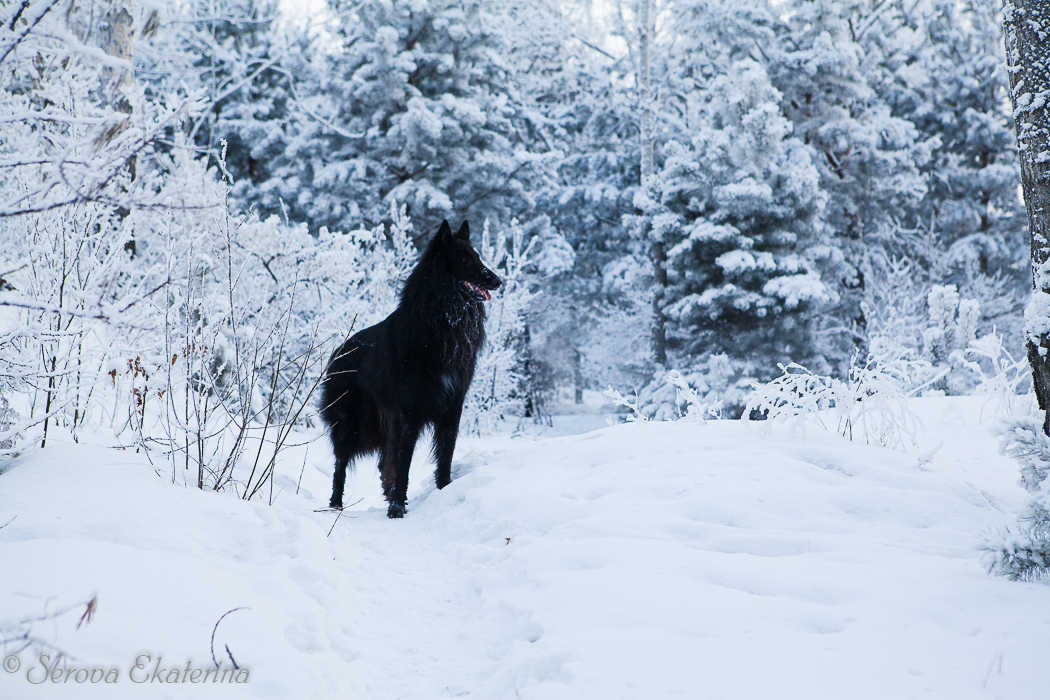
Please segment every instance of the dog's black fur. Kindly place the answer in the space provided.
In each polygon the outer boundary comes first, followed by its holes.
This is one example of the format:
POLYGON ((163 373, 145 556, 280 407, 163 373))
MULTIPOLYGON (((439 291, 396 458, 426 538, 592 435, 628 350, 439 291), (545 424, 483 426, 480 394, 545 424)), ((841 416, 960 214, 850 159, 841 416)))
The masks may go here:
POLYGON ((502 281, 484 265, 469 241, 469 227, 465 221, 455 235, 445 220, 430 241, 404 285, 398 307, 387 319, 354 335, 333 354, 323 379, 321 416, 329 428, 335 456, 335 467, 331 508, 341 508, 347 467, 359 456, 379 451, 379 467, 390 518, 401 518, 405 512, 409 469, 414 447, 425 426, 434 426, 435 479, 439 490, 451 482, 451 466, 464 400, 474 375, 477 357, 484 340, 485 302, 502 281))

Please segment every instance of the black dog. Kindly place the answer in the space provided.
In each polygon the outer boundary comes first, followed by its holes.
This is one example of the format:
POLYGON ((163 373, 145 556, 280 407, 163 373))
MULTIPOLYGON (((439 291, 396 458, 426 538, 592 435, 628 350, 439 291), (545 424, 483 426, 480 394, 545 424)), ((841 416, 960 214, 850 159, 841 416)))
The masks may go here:
POLYGON ((329 428, 335 456, 335 467, 331 508, 341 508, 347 466, 358 456, 380 451, 379 467, 390 519, 404 517, 409 468, 415 445, 424 427, 434 425, 435 482, 439 490, 451 482, 451 466, 464 400, 474 375, 477 357, 484 340, 485 303, 502 281, 484 265, 469 241, 469 227, 465 221, 454 236, 447 221, 443 221, 404 285, 397 309, 385 320, 354 335, 332 355, 323 383, 321 416, 329 428))

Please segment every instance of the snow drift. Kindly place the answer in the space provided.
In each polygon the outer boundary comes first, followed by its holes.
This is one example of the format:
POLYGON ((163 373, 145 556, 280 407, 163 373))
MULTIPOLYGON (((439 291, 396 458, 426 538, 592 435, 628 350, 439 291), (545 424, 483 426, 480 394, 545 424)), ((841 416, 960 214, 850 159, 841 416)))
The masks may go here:
POLYGON ((911 401, 927 428, 917 452, 864 446, 816 429, 801 437, 739 421, 626 424, 580 435, 534 441, 506 438, 462 440, 451 486, 436 492, 423 449, 412 473, 408 518, 388 522, 373 465, 361 464, 346 502, 365 499, 340 515, 313 512, 324 505, 331 466, 323 441, 281 464, 274 506, 185 488, 132 452, 69 443, 25 453, 0 476, 0 539, 4 562, 0 585, 4 629, 98 595, 94 620, 75 629, 84 607, 31 625, 32 635, 67 653, 66 668, 117 668, 119 683, 29 683, 38 648, 18 654, 19 671, 0 674, 0 697, 505 698, 1011 698, 1035 696, 1042 688, 1043 643, 1050 629, 1050 588, 987 576, 980 559, 982 539, 1014 523, 1024 499, 1015 464, 997 453, 977 399, 931 398, 911 401), (134 683, 127 673, 144 653, 163 668, 213 669, 212 651, 227 670, 233 659, 251 675, 244 684, 134 683))

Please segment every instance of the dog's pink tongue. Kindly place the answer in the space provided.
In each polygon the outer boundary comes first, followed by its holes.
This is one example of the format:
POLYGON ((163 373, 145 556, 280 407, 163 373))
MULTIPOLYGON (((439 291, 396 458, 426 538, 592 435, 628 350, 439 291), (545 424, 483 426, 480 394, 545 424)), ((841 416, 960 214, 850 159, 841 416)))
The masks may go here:
POLYGON ((489 291, 484 289, 480 289, 480 290, 483 294, 487 302, 491 300, 491 295, 489 291))

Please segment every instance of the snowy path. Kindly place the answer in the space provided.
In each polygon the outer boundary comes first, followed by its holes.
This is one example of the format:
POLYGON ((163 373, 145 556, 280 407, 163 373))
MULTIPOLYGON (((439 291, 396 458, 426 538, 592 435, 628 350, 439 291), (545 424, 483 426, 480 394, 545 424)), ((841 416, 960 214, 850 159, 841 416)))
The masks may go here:
POLYGON ((165 666, 210 666, 209 637, 218 617, 238 606, 220 625, 215 644, 252 669, 251 683, 239 687, 175 685, 31 686, 25 678, 29 657, 18 674, 0 674, 0 697, 478 698, 744 698, 1021 698, 1041 693, 1045 645, 1050 633, 1050 587, 988 577, 977 550, 984 535, 1013 523, 1024 498, 1014 464, 1000 456, 974 401, 924 400, 918 404, 928 430, 918 453, 861 446, 814 429, 802 440, 737 422, 630 425, 566 438, 464 440, 452 485, 438 493, 422 460, 415 465, 407 519, 387 521, 371 465, 363 465, 353 488, 363 502, 341 516, 313 512, 328 495, 328 457, 313 448, 299 496, 294 493, 300 470, 290 465, 274 507, 177 487, 152 473, 134 454, 70 445, 26 455, 0 477, 0 522, 19 516, 0 532, 0 620, 40 611, 49 595, 58 606, 100 594, 95 622, 75 632, 75 618, 35 629, 84 663, 129 668, 140 653, 163 654, 165 666), (942 442, 930 460, 917 456, 942 442))
POLYGON ((343 597, 343 632, 354 645, 357 653, 346 669, 348 677, 345 687, 352 697, 403 698, 454 697, 469 694, 479 697, 499 697, 506 682, 504 664, 512 655, 512 649, 529 631, 515 612, 500 604, 487 604, 477 582, 478 570, 484 567, 486 552, 470 551, 442 539, 417 518, 391 525, 381 508, 339 521, 333 547, 344 574, 344 584, 338 594, 343 597))

